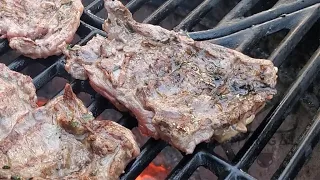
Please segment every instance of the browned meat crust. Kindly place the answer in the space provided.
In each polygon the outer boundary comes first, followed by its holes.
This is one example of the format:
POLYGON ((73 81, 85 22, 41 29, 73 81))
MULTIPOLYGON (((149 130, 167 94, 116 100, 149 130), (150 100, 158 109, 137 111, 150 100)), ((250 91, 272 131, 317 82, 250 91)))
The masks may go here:
POLYGON ((9 40, 9 44, 11 48, 15 49, 26 56, 30 57, 34 59, 39 58, 45 58, 52 55, 57 55, 61 54, 61 49, 66 43, 70 43, 80 23, 80 17, 83 11, 83 6, 80 0, 0 0, 0 36, 5 37, 9 40))
POLYGON ((239 132, 247 132, 246 125, 254 119, 255 115, 264 105, 266 100, 271 99, 276 92, 275 88, 277 76, 277 69, 271 61, 251 58, 239 52, 206 42, 197 42, 183 34, 169 31, 158 26, 143 24, 134 21, 131 14, 119 1, 105 0, 105 6, 108 12, 108 18, 103 26, 108 35, 107 39, 98 35, 84 46, 76 46, 70 50, 65 49, 65 53, 68 57, 66 69, 74 77, 80 79, 88 79, 93 88, 107 98, 120 109, 124 110, 128 109, 135 115, 139 122, 139 128, 141 132, 155 138, 164 139, 186 153, 192 153, 196 145, 204 141, 208 141, 213 138, 221 142, 230 138, 239 132))
POLYGON ((65 91, 64 95, 56 98, 43 107, 37 108, 35 102, 36 100, 35 91, 30 78, 9 70, 4 65, 0 64, 0 80, 1 84, 0 89, 0 133, 1 137, 0 142, 0 179, 27 179, 31 178, 36 179, 87 179, 98 180, 102 179, 111 180, 118 179, 123 172, 127 164, 139 154, 139 148, 131 131, 114 122, 105 120, 100 121, 94 120, 93 116, 85 107, 72 91, 70 85, 66 85, 65 91), (11 126, 7 127, 4 122, 11 122, 11 126), (3 93, 9 91, 7 95, 3 93))
POLYGON ((4 64, 0 63, 0 141, 8 135, 11 131, 16 123, 21 119, 31 110, 37 107, 36 102, 36 97, 35 88, 30 77, 22 75, 22 74, 9 70, 4 64))

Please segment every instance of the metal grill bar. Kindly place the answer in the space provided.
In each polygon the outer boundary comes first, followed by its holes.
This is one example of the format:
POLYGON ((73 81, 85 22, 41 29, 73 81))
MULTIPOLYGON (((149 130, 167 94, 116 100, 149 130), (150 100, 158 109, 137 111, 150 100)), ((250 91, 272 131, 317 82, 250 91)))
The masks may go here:
MULTIPOLYGON (((193 155, 188 155, 183 157, 183 158, 169 175, 167 178, 167 180, 181 179, 188 179, 196 169, 200 166, 200 162, 199 161, 200 157, 197 153, 193 155)), ((227 166, 221 166, 224 168, 227 166)))
MULTIPOLYGON (((107 106, 105 104, 112 104, 100 95, 96 93, 90 85, 89 81, 75 80, 76 82, 76 89, 78 89, 82 91, 80 92, 84 92, 89 94, 93 96, 96 101, 93 102, 96 102, 103 103, 103 105, 100 106, 103 107, 110 107, 109 105, 107 106)), ((63 73, 61 73, 61 70, 59 74, 64 74, 64 72, 66 72, 63 67, 60 68, 63 69, 63 73)), ((88 107, 92 107, 93 105, 93 103, 92 104, 88 107)), ((68 80, 71 81, 73 81, 73 77, 72 80, 68 80)), ((64 75, 61 76, 65 77, 64 75)), ((101 113, 96 114, 98 115, 101 113)), ((69 73, 68 76, 70 76, 69 73)))
POLYGON ((285 29, 291 29, 291 30, 284 40, 283 40, 274 52, 270 55, 269 59, 273 60, 276 66, 278 66, 283 63, 283 61, 293 49, 305 34, 311 27, 319 17, 319 5, 316 5, 305 9, 273 20, 247 29, 230 35, 212 40, 210 42, 221 45, 241 51, 245 51, 248 47, 254 44, 259 41, 262 37, 279 31, 285 29), (289 48, 289 43, 292 43, 289 48))
POLYGON ((0 40, 0 55, 6 52, 10 49, 9 46, 9 44, 7 40, 0 40))
POLYGON ((168 0, 163 4, 155 11, 143 21, 143 23, 156 24, 160 23, 167 15, 168 14, 174 10, 183 0, 168 0))
POLYGON ((214 29, 189 33, 190 37, 196 40, 204 40, 213 39, 221 37, 249 28, 253 25, 260 24, 264 22, 266 22, 276 18, 284 14, 289 14, 289 13, 297 11, 315 4, 320 2, 320 0, 301 0, 294 3, 282 5, 282 6, 275 8, 259 13, 238 21, 230 25, 223 25, 219 26, 214 29))
MULTIPOLYGON (((320 47, 301 71, 297 79, 290 87, 284 97, 267 117, 260 125, 236 156, 229 154, 234 163, 229 163, 222 158, 213 153, 214 146, 204 144, 197 146, 196 151, 191 155, 184 156, 183 158, 170 174, 168 179, 188 178, 200 166, 204 166, 213 172, 221 179, 255 179, 240 169, 248 169, 274 133, 283 121, 282 117, 296 102, 312 81, 320 66, 320 47)), ((259 23, 264 23, 251 28, 245 29, 253 25, 248 21, 240 21, 230 26, 234 28, 230 32, 241 30, 242 31, 214 40, 215 43, 230 46, 239 50, 243 50, 262 37, 275 32, 284 28, 292 29, 286 37, 272 54, 269 58, 274 59, 276 64, 281 64, 294 47, 286 48, 287 44, 295 46, 309 29, 319 16, 319 5, 315 6, 275 19, 274 18, 284 13, 288 13, 307 7, 320 1, 320 0, 303 0, 274 9, 253 16, 253 24, 259 23), (276 13, 268 17, 270 13, 276 13), (272 20, 267 22, 264 20, 272 20)), ((86 92, 95 98, 93 102, 89 105, 89 110, 92 111, 95 117, 102 113, 107 108, 115 108, 111 103, 95 92, 87 81, 81 81, 75 80, 68 75, 64 69, 64 57, 53 57, 39 62, 47 68, 32 80, 38 90, 55 77, 60 76, 68 80, 71 84, 75 92, 86 92)), ((297 146, 297 151, 292 150, 277 172, 273 177, 294 177, 300 167, 299 163, 303 161, 304 155, 309 155, 309 153, 316 143, 315 139, 318 139, 319 134, 319 120, 320 116, 319 113, 311 128, 297 146), (295 156, 295 160, 289 159, 295 156)), ((151 138, 143 147, 140 155, 133 163, 128 165, 126 170, 121 179, 135 179, 148 165, 168 144, 162 141, 157 141, 151 138)), ((94 15, 103 8, 103 0, 95 0, 87 7, 82 19, 99 28, 103 20, 94 15)), ((84 44, 96 34, 100 34, 105 35, 106 34, 82 22, 78 32, 82 40, 79 44, 84 44)), ((220 30, 228 27, 223 24, 223 22, 235 17, 240 16, 247 10, 245 6, 248 0, 243 0, 225 17, 221 24, 220 30), (236 14, 235 9, 241 10, 236 14)), ((152 20, 156 23, 160 22, 169 13, 181 2, 169 0, 168 8, 154 14, 152 20)), ((20 71, 35 61, 22 57, 18 57, 9 67, 14 70, 20 71)), ((196 14, 186 16, 192 21, 204 15, 209 8, 202 4, 216 2, 206 0, 193 11, 196 14)), ((137 126, 137 122, 132 116, 123 113, 123 117, 117 122, 130 129, 137 126)), ((147 0, 134 0, 126 5, 136 11, 147 0)), ((1 40, 0 45, 0 54, 6 52, 9 48, 7 42, 1 40)), ((194 22, 185 22, 187 26, 194 23, 194 22)), ((218 37, 217 33, 209 36, 218 37)), ((251 1, 256 4, 257 0, 251 1)), ((61 90, 58 94, 62 94, 61 90)))
POLYGON ((149 1, 150 0, 131 0, 126 6, 132 13, 136 12, 139 8, 149 1))
POLYGON ((127 172, 121 178, 121 180, 128 179, 134 179, 149 165, 152 161, 167 145, 168 144, 163 141, 157 141, 151 138, 148 141, 142 148, 140 155, 139 155, 131 166, 129 165, 125 171, 127 172))
POLYGON ((250 137, 236 156, 233 162, 237 164, 236 166, 240 169, 248 169, 251 165, 272 136, 280 126, 284 119, 282 118, 284 113, 294 105, 314 79, 320 67, 320 47, 313 56, 308 63, 301 71, 298 76, 298 78, 289 89, 282 100, 279 104, 267 117, 259 126, 250 137))
POLYGON ((19 58, 13 61, 8 67, 10 69, 16 71, 20 71, 22 70, 29 65, 35 61, 30 60, 29 58, 23 57, 19 57, 19 58))
POLYGON ((230 171, 231 172, 237 177, 241 177, 250 180, 256 179, 246 173, 234 167, 225 161, 218 155, 212 152, 210 152, 206 150, 199 150, 193 155, 188 155, 184 157, 170 174, 167 178, 169 180, 184 179, 188 179, 192 174, 198 167, 203 166, 207 168, 216 174, 221 175, 218 177, 222 179, 225 177, 222 175, 226 174, 227 175, 230 171))
POLYGON ((102 25, 104 21, 105 20, 95 15, 98 12, 103 8, 104 4, 104 0, 94 0, 93 2, 86 7, 85 7, 83 15, 81 16, 81 20, 82 20, 93 26, 98 28, 100 29, 102 28, 101 24, 102 25))
POLYGON ((235 154, 230 144, 231 143, 223 143, 225 144, 221 144, 221 147, 224 151, 228 159, 229 161, 230 159, 230 161, 234 159, 235 155, 235 154))
MULTIPOLYGON (((298 24, 301 17, 294 14, 290 14, 290 15, 284 18, 279 18, 266 23, 261 25, 258 25, 244 31, 241 37, 241 41, 240 39, 238 40, 239 44, 238 45, 235 49, 239 51, 244 51, 249 47, 258 42, 261 38, 269 35, 279 31, 283 29, 290 29, 292 28, 292 24, 298 24), (251 33, 248 32, 251 31, 251 33)), ((238 36, 237 33, 233 36, 228 38, 235 38, 235 36, 238 36)), ((302 15, 300 14, 295 14, 297 15, 302 15)), ((223 40, 225 38, 222 38, 222 42, 223 40)))
POLYGON ((220 21, 218 25, 224 24, 225 23, 234 19, 242 16, 253 7, 256 3, 260 1, 261 0, 243 0, 237 4, 224 18, 220 21))
POLYGON ((296 146, 293 147, 283 162, 280 166, 279 170, 276 172, 272 179, 286 180, 287 179, 293 179, 298 173, 297 169, 301 169, 307 158, 311 155, 312 151, 318 142, 320 137, 320 111, 318 111, 318 113, 315 118, 313 123, 310 128, 311 129, 308 129, 303 137, 296 146))
POLYGON ((295 24, 297 24, 295 28, 290 31, 290 32, 277 48, 271 55, 269 58, 277 67, 281 65, 286 58, 292 51, 300 41, 304 35, 305 35, 320 16, 319 6, 314 7, 313 9, 309 8, 305 11, 314 11, 308 15, 306 15, 302 21, 298 23, 295 24))
POLYGON ((90 105, 88 108, 93 114, 96 117, 104 111, 106 106, 108 103, 103 97, 99 96, 97 97, 96 97, 94 102, 91 104, 90 105))
POLYGON ((193 26, 198 23, 200 19, 206 15, 212 8, 213 6, 217 4, 220 0, 205 0, 184 19, 182 21, 179 25, 175 27, 175 30, 179 30, 180 29, 190 31, 193 26))
MULTIPOLYGON (((267 11, 265 11, 243 19, 235 21, 231 24, 227 22, 242 15, 256 4, 260 0, 242 0, 236 7, 221 20, 217 27, 210 30, 194 32, 190 33, 191 37, 196 40, 204 40, 217 38, 225 36, 234 33, 252 26, 258 24, 271 20, 284 14, 288 14, 299 10, 315 4, 320 2, 320 0, 300 0, 293 3, 278 5, 267 11)), ((145 23, 158 24, 183 1, 181 0, 169 0, 163 4, 153 13, 144 20, 145 23)), ((84 14, 81 19, 85 21, 91 25, 100 29, 101 29, 101 24, 105 21, 101 18, 94 15, 95 13, 103 8, 103 0, 96 0, 85 8, 84 14)), ((203 6, 203 9, 200 8, 193 12, 199 11, 199 13, 189 14, 191 21, 186 24, 188 26, 189 23, 193 25, 192 21, 196 21, 202 16, 206 14, 204 13, 213 7, 207 8, 212 5, 209 2, 208 6, 203 6)), ((134 0, 129 2, 126 6, 132 9, 134 12, 147 2, 147 0, 134 0)), ((181 28, 183 28, 183 24, 186 22, 181 22, 182 24, 181 28)), ((205 0, 204 3, 209 0, 205 0)), ((217 3, 215 3, 211 6, 213 6, 217 3)), ((179 30, 179 27, 175 28, 179 30)))
POLYGON ((57 76, 58 72, 58 63, 55 63, 53 64, 49 67, 47 68, 41 73, 33 79, 33 82, 37 90, 41 88, 42 87, 56 76, 57 76))

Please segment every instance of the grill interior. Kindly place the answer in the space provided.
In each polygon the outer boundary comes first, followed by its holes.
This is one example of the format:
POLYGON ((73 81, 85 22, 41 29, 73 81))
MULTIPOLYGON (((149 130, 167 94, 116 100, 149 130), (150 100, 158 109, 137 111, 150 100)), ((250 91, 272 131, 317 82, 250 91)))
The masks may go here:
MULTIPOLYGON (((249 132, 240 137, 241 142, 228 142, 222 145, 211 143, 201 143, 192 155, 179 154, 181 158, 166 179, 189 179, 199 167, 203 167, 211 171, 219 179, 253 179, 259 175, 255 174, 258 163, 262 166, 269 163, 263 161, 262 155, 269 156, 264 151, 273 147, 278 144, 287 145, 283 155, 268 179, 286 179, 296 177, 305 162, 318 142, 320 127, 320 114, 317 110, 319 106, 320 90, 319 85, 320 77, 316 76, 319 70, 320 62, 320 23, 319 16, 320 0, 233 0, 229 1, 215 0, 184 1, 180 0, 123 0, 138 21, 154 24, 158 24, 168 29, 189 31, 190 37, 197 40, 208 40, 213 43, 235 49, 257 58, 269 58, 279 69, 278 94, 259 115, 251 126, 249 132), (276 136, 285 136, 281 142, 276 142, 276 136), (296 114, 301 111, 308 114, 302 117, 296 114), (293 138, 289 133, 298 128, 293 138)), ((18 54, 10 49, 6 40, 1 40, 0 45, 0 62, 6 64, 11 69, 31 76, 36 87, 39 98, 50 99, 63 93, 62 90, 65 83, 71 83, 73 90, 85 103, 95 117, 113 119, 125 127, 132 129, 137 126, 137 120, 128 114, 117 112, 112 104, 94 91, 87 81, 74 80, 64 69, 64 56, 54 56, 44 60, 32 60, 18 54)), ((107 35, 100 29, 106 14, 103 8, 103 0, 83 1, 86 7, 83 15, 81 24, 74 39, 72 44, 84 44, 96 34, 107 35)), ((135 179, 156 157, 159 153, 170 146, 166 142, 149 139, 141 146, 141 154, 127 168, 121 179, 135 179)))

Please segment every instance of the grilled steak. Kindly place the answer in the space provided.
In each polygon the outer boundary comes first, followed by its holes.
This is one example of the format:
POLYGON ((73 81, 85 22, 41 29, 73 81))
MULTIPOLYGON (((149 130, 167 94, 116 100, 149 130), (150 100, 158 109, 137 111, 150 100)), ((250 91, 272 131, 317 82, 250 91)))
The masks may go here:
MULTIPOLYGON (((67 84, 64 95, 54 99, 46 105, 42 107, 27 111, 23 110, 24 115, 19 117, 19 121, 15 122, 14 127, 0 142, 0 179, 69 179, 104 179, 109 180, 118 179, 128 163, 139 154, 139 149, 131 131, 121 126, 114 122, 105 120, 101 121, 94 120, 92 115, 75 95, 72 91, 71 87, 67 84)), ((0 117, 3 117, 3 108, 1 105, 0 117)), ((7 104, 8 107, 12 104, 7 104)), ((3 131, 1 130, 1 136, 3 131)))
POLYGON ((21 119, 32 109, 37 107, 36 102, 36 95, 34 86, 32 83, 32 79, 19 73, 9 70, 5 65, 0 63, 0 123, 0 141, 8 135, 11 131, 16 123, 21 119))
POLYGON ((105 0, 105 6, 108 12, 108 17, 103 26, 108 35, 108 39, 98 35, 84 46, 75 46, 71 50, 65 49, 67 57, 66 69, 73 77, 84 80, 88 78, 93 88, 107 98, 121 110, 129 110, 135 115, 139 123, 139 128, 141 132, 147 135, 165 140, 186 153, 192 153, 196 145, 204 141, 208 141, 213 138, 221 142, 231 138, 239 132, 247 132, 246 125, 254 119, 255 115, 264 105, 267 99, 271 99, 276 92, 275 88, 277 76, 277 69, 271 61, 251 58, 239 52, 206 42, 198 42, 191 39, 185 33, 169 31, 158 26, 138 23, 132 17, 131 13, 118 0, 105 0))
POLYGON ((26 56, 33 58, 45 58, 52 55, 57 55, 61 53, 61 47, 66 43, 71 42, 76 31, 80 23, 80 17, 83 11, 83 6, 80 0, 5 0, 0 0, 0 36, 9 40, 10 47, 17 50, 26 56))

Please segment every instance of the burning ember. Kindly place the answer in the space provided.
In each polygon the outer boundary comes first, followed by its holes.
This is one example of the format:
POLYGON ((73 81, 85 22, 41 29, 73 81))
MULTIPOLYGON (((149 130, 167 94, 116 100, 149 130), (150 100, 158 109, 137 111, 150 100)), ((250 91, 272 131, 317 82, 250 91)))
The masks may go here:
POLYGON ((148 166, 136 179, 137 180, 164 180, 168 175, 169 171, 162 165, 158 166, 151 162, 148 166))
POLYGON ((38 97, 37 102, 36 102, 39 107, 43 106, 49 101, 47 99, 42 97, 38 97))

